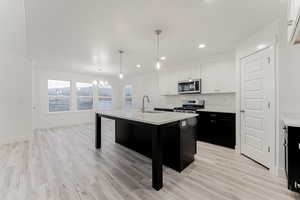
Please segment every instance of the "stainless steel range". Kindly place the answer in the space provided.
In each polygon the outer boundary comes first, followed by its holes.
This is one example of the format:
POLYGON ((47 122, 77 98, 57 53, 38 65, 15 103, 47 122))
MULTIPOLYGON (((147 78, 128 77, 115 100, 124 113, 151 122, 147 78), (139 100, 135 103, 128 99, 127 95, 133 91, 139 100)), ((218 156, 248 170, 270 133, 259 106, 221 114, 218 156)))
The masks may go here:
POLYGON ((193 113, 195 113, 200 109, 204 109, 205 105, 205 101, 203 100, 183 100, 183 104, 182 107, 176 107, 174 108, 174 112, 193 113))

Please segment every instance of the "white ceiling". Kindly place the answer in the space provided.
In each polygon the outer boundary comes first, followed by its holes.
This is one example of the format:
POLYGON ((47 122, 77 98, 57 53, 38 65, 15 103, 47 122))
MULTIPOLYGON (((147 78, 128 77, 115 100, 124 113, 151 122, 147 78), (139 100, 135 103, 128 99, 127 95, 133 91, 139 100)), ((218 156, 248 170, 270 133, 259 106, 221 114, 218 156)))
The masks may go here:
POLYGON ((132 0, 128 1, 120 0, 25 0, 27 16, 27 31, 29 54, 35 65, 40 67, 74 71, 83 73, 112 74, 117 74, 119 69, 119 60, 118 49, 124 50, 124 67, 125 75, 139 70, 154 69, 155 47, 155 39, 154 30, 158 28, 163 30, 161 38, 161 55, 168 57, 163 66, 171 66, 198 60, 202 58, 233 51, 239 42, 267 24, 278 18, 285 6, 278 0, 132 0), (207 43, 207 48, 201 50, 197 48, 199 43, 207 43), (142 64, 142 69, 136 68, 136 64, 142 64), (98 72, 98 68, 102 68, 103 72, 98 72))

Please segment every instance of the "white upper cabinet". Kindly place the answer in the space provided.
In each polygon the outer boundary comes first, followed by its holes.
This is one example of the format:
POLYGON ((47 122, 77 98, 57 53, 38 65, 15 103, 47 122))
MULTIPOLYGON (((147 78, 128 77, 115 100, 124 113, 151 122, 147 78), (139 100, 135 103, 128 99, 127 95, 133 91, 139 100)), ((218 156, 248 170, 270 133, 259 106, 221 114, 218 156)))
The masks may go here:
POLYGON ((217 66, 215 65, 203 65, 201 69, 201 76, 202 80, 201 81, 201 85, 202 93, 206 94, 207 93, 216 93, 217 91, 217 81, 219 78, 217 75, 217 66))
POLYGON ((223 61, 217 63, 202 65, 204 66, 200 66, 200 64, 192 66, 191 65, 187 66, 182 66, 181 68, 163 69, 159 71, 159 90, 161 95, 178 95, 178 81, 182 81, 192 79, 201 79, 201 88, 203 94, 220 93, 235 93, 235 61, 223 61))
POLYGON ((200 67, 196 65, 194 66, 187 66, 189 67, 182 66, 181 68, 163 69, 159 71, 159 90, 161 95, 178 95, 178 82, 183 80, 196 79, 200 79, 201 77, 200 71, 200 67))
POLYGON ((289 0, 288 11, 287 21, 288 27, 288 31, 287 29, 288 35, 288 40, 291 44, 295 44, 300 43, 300 0, 289 0))
POLYGON ((182 69, 178 69, 177 72, 178 75, 177 76, 178 80, 176 81, 181 81, 193 79, 198 79, 202 78, 199 76, 201 76, 200 69, 200 65, 194 65, 196 66, 188 67, 183 67, 182 69))
POLYGON ((234 93, 235 91, 235 65, 234 61, 230 62, 223 62, 211 64, 203 65, 201 69, 202 85, 202 93, 204 94, 219 93, 234 93))
POLYGON ((178 83, 177 77, 177 73, 176 71, 171 73, 166 70, 161 70, 159 73, 159 91, 161 95, 176 95, 178 94, 177 87, 177 81, 178 83))

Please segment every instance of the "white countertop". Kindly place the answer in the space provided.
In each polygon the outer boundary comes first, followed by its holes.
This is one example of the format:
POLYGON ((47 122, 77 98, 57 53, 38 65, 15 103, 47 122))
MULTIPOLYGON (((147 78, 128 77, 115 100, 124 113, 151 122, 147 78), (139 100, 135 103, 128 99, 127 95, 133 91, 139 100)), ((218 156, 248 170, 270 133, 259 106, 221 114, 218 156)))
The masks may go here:
POLYGON ((183 113, 171 112, 167 112, 147 113, 142 113, 141 111, 133 110, 112 110, 110 111, 97 111, 97 113, 109 116, 114 117, 135 121, 157 125, 167 124, 168 123, 182 120, 191 118, 199 116, 197 114, 183 113))
POLYGON ((300 128, 300 114, 290 114, 286 115, 282 117, 282 122, 285 123, 283 124, 287 126, 298 127, 300 128))
POLYGON ((174 109, 176 107, 182 107, 179 105, 165 105, 161 106, 155 106, 155 108, 169 109, 174 109))

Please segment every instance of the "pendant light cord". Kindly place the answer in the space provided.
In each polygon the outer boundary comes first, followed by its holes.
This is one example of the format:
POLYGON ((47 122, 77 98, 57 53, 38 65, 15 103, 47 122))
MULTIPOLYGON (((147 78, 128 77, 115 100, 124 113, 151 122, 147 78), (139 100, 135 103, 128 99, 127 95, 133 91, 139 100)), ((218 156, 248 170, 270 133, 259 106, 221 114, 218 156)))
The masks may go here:
POLYGON ((159 33, 157 33, 157 56, 156 54, 157 58, 157 62, 159 62, 159 33))
POLYGON ((156 54, 157 58, 157 62, 159 62, 160 58, 159 60, 159 54, 160 42, 159 38, 160 39, 159 37, 162 32, 162 31, 158 29, 159 30, 155 30, 155 32, 157 36, 157 56, 156 54))
POLYGON ((122 55, 123 51, 121 50, 119 50, 120 56, 120 75, 122 72, 122 55))

